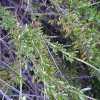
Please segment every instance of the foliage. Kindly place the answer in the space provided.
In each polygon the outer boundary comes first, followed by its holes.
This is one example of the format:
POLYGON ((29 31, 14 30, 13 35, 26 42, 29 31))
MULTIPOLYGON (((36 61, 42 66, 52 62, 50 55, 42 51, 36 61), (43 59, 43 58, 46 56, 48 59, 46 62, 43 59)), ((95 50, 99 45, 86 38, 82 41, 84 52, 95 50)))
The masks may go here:
MULTIPOLYGON (((92 3, 88 0, 82 0, 84 1, 76 0, 70 0, 66 1, 62 0, 57 0, 53 1, 51 0, 46 3, 42 1, 36 1, 34 1, 30 4, 32 8, 30 9, 36 9, 32 12, 28 11, 29 12, 23 13, 26 15, 21 18, 20 16, 21 23, 17 23, 19 19, 16 19, 16 15, 13 14, 12 11, 7 10, 6 7, 0 7, 0 26, 6 30, 8 30, 11 38, 9 39, 13 40, 14 45, 13 45, 15 56, 14 61, 6 68, 0 71, 0 97, 9 100, 11 98, 14 100, 18 99, 21 100, 36 100, 34 99, 45 100, 89 100, 87 99, 93 100, 100 99, 99 95, 100 89, 99 91, 100 77, 99 79, 100 71, 100 42, 99 27, 100 27, 99 23, 100 13, 94 5, 96 3, 92 3), (33 22, 26 24, 22 21, 27 15, 27 13, 31 13, 31 18, 33 22), (2 77, 2 76, 6 75, 7 71, 8 71, 9 76, 8 80, 2 77), (2 84, 5 87, 11 88, 7 90, 1 88, 2 84), (36 2, 41 3, 38 6, 36 2), (66 3, 67 6, 64 6, 64 3, 66 3), (17 94, 17 97, 12 97, 17 94)), ((0 36, 0 41, 2 39, 0 36)), ((8 64, 7 62, 4 63, 8 64)), ((0 50, 1 53, 1 47, 0 50)))

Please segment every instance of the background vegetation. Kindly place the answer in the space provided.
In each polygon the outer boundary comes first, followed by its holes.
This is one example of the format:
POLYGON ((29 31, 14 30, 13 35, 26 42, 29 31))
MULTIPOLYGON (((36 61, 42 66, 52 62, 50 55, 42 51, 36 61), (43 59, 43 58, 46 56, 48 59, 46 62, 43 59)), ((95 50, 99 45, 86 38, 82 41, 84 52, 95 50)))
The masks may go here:
POLYGON ((1 0, 0 3, 0 100, 99 100, 100 98, 99 91, 100 93, 100 35, 99 30, 100 32, 100 4, 99 0, 1 0))

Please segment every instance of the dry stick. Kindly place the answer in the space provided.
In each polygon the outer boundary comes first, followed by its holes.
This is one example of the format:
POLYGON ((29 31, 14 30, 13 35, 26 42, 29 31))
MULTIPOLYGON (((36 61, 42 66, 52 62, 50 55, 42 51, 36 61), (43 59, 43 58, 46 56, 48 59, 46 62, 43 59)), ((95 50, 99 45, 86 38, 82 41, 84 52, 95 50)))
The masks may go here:
MULTIPOLYGON (((37 97, 41 99, 45 97, 37 95, 27 94, 22 94, 25 95, 27 97, 37 97)), ((11 97, 18 97, 20 95, 8 95, 11 97)), ((30 100, 33 98, 29 99, 30 100)))
POLYGON ((100 73, 100 69, 99 69, 87 62, 83 60, 76 57, 73 57, 74 59, 87 65, 94 69, 100 73))
POLYGON ((4 96, 6 100, 11 100, 8 96, 4 94, 2 90, 0 90, 0 94, 4 96))
MULTIPOLYGON (((7 92, 9 88, 8 87, 4 93, 6 95, 7 92)), ((5 100, 5 96, 3 94, 2 100, 5 100)))
POLYGON ((21 65, 21 61, 18 63, 20 63, 19 67, 20 65, 20 89, 19 100, 22 100, 22 74, 21 65))

